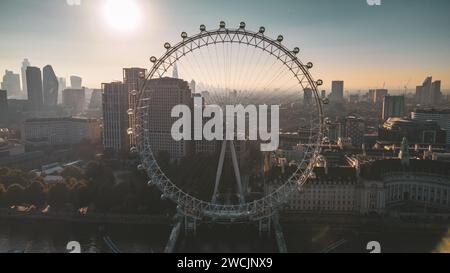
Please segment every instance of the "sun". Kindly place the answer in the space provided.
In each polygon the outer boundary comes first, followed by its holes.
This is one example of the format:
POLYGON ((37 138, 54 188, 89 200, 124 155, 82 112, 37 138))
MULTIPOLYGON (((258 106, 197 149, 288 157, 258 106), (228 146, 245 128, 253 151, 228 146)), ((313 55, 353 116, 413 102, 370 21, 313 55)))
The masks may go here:
POLYGON ((104 18, 109 25, 116 30, 121 31, 130 31, 136 28, 140 20, 140 11, 138 6, 135 0, 105 0, 103 8, 103 14, 104 18))

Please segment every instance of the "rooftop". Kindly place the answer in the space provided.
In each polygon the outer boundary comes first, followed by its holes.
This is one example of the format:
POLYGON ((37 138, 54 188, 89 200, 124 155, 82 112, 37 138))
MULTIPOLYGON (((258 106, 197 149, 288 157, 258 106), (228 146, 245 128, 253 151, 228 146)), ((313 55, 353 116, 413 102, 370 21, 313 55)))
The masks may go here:
POLYGON ((450 114, 450 108, 419 108, 414 110, 415 113, 434 114, 450 114))
POLYGON ((26 123, 32 123, 51 122, 61 122, 65 121, 76 122, 89 122, 96 121, 96 119, 85 118, 77 117, 67 117, 63 118, 33 118, 25 120, 26 123))

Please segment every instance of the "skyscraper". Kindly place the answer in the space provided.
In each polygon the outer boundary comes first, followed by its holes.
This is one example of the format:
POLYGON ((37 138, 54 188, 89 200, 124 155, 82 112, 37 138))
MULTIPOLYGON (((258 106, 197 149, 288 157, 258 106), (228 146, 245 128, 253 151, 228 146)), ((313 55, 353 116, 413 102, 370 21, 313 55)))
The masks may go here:
POLYGON ((43 68, 43 86, 44 104, 47 106, 56 106, 58 102, 58 87, 59 85, 58 80, 56 76, 52 67, 52 66, 48 65, 43 68))
POLYGON ((77 115, 81 113, 85 110, 85 100, 86 96, 85 93, 85 89, 66 89, 64 90, 63 91, 62 102, 63 106, 70 110, 72 115, 77 115))
POLYGON ((434 81, 431 86, 431 100, 434 106, 435 105, 441 104, 442 95, 441 90, 441 82, 439 79, 438 81, 434 81))
POLYGON ((388 96, 389 93, 387 89, 376 89, 374 93, 374 103, 379 105, 383 103, 384 97, 388 96))
POLYGON ((416 103, 425 106, 432 106, 440 104, 441 102, 442 95, 441 90, 441 81, 437 81, 433 82, 431 77, 427 77, 421 86, 417 86, 416 89, 416 93, 415 100, 416 98, 416 103))
POLYGON ((330 96, 331 101, 336 103, 340 103, 344 101, 344 81, 333 81, 332 84, 332 88, 330 96))
POLYGON ((66 89, 67 88, 66 79, 67 78, 59 77, 58 80, 58 92, 59 94, 58 99, 58 103, 62 103, 62 91, 66 89))
POLYGON ((352 142, 352 145, 358 148, 361 148, 361 146, 364 142, 365 122, 361 119, 353 116, 349 116, 348 118, 347 116, 345 123, 346 133, 346 137, 350 138, 352 142))
POLYGON ((1 85, 1 88, 8 91, 8 95, 16 97, 20 96, 20 76, 19 74, 15 74, 11 71, 6 70, 4 75, 3 77, 3 81, 1 85))
POLYGON ((304 91, 304 95, 303 102, 304 106, 312 106, 313 100, 313 90, 309 88, 305 88, 304 91))
POLYGON ((131 68, 124 68, 123 71, 123 83, 126 84, 131 84, 133 88, 138 89, 140 88, 139 84, 144 82, 145 76, 147 72, 147 70, 143 68, 140 68, 135 67, 131 68))
MULTIPOLYGON (((145 77, 147 70, 143 68, 123 68, 123 83, 127 85, 129 95, 129 99, 128 101, 129 105, 129 109, 135 109, 137 105, 137 96, 138 92, 142 87, 145 82, 145 77)), ((134 128, 135 124, 135 117, 133 113, 129 117, 129 128, 134 128)), ((129 137, 129 144, 130 146, 134 145, 134 138, 131 134, 129 137)))
POLYGON ((374 103, 375 99, 375 91, 377 90, 371 89, 368 91, 367 98, 367 102, 368 102, 372 104, 374 103))
POLYGON ((180 78, 179 77, 177 64, 175 63, 173 66, 173 73, 172 77, 176 79, 180 78))
POLYGON ((129 127, 129 123, 127 111, 129 107, 129 98, 128 85, 120 82, 115 82, 111 83, 106 83, 102 84, 102 88, 103 94, 102 98, 103 108, 103 144, 105 149, 110 149, 116 152, 128 150, 129 146, 129 138, 127 131, 129 127))
POLYGON ((383 102, 383 112, 382 116, 383 120, 386 120, 391 117, 403 117, 405 113, 405 97, 403 96, 385 96, 383 102))
POLYGON ((92 110, 101 109, 102 105, 102 90, 100 89, 94 89, 92 92, 90 102, 88 108, 92 110))
POLYGON ((196 93, 196 84, 195 80, 192 80, 189 85, 189 89, 190 88, 192 93, 196 93))
POLYGON ((41 72, 40 68, 36 67, 29 66, 26 70, 27 86, 28 98, 30 105, 33 110, 39 110, 42 108, 43 104, 43 100, 42 79, 41 72))
POLYGON ((28 59, 24 59, 24 61, 22 63, 21 73, 22 79, 22 86, 23 94, 28 94, 27 83, 26 71, 29 66, 30 66, 30 63, 28 59))
POLYGON ((190 148, 190 144, 189 141, 175 141, 172 136, 171 131, 172 125, 178 119, 171 117, 172 108, 177 105, 186 105, 192 109, 193 105, 192 93, 187 82, 180 79, 168 78, 151 79, 146 86, 145 96, 151 98, 149 102, 149 139, 152 150, 157 157, 160 152, 165 151, 169 153, 171 160, 178 160, 186 156, 190 148))
POLYGON ((74 89, 81 89, 82 87, 82 78, 77 76, 71 76, 70 78, 71 84, 71 88, 74 89))

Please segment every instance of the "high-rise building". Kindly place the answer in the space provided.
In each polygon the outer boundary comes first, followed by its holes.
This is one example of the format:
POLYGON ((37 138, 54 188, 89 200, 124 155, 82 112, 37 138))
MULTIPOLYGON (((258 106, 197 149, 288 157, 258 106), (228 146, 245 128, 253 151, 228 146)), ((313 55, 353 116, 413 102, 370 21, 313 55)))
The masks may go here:
POLYGON ((92 92, 90 102, 88 108, 93 110, 96 109, 101 109, 102 105, 102 90, 100 89, 94 89, 92 92))
POLYGON ((31 65, 28 59, 24 59, 24 62, 23 60, 21 69, 22 83, 22 89, 24 94, 28 94, 27 85, 27 81, 26 72, 27 68, 31 65))
POLYGON ((7 90, 0 90, 0 123, 2 123, 6 121, 6 118, 8 110, 8 103, 7 94, 7 90))
POLYGON ((362 148, 361 147, 364 142, 365 122, 361 119, 353 116, 349 116, 348 118, 347 116, 345 123, 345 127, 346 137, 350 138, 353 146, 358 148, 362 148))
POLYGON ((71 113, 73 115, 77 115, 85 111, 85 101, 86 97, 85 93, 85 89, 66 89, 64 90, 63 91, 62 102, 63 106, 67 108, 71 113))
POLYGON ((62 103, 62 91, 66 89, 67 87, 66 78, 62 77, 59 77, 58 80, 58 103, 62 103))
POLYGON ((28 99, 30 104, 30 107, 34 110, 39 110, 42 108, 43 104, 43 100, 42 79, 41 72, 40 68, 36 67, 29 66, 26 70, 27 84, 28 99))
POLYGON ((171 160, 177 160, 183 158, 189 153, 190 145, 190 141, 175 141, 172 136, 171 131, 172 125, 178 119, 171 117, 172 108, 177 105, 186 105, 192 109, 193 107, 193 103, 192 94, 187 82, 180 79, 170 78, 161 78, 159 79, 152 79, 147 84, 145 92, 145 96, 151 98, 149 102, 149 139, 152 150, 157 156, 160 152, 165 151, 169 153, 171 160))
POLYGON ((58 87, 60 88, 58 88, 61 93, 64 89, 68 88, 67 87, 66 78, 62 77, 58 77, 58 87))
POLYGON ((123 83, 126 84, 130 84, 134 85, 133 87, 137 89, 141 89, 140 88, 139 84, 142 84, 144 82, 146 73, 147 73, 147 69, 134 67, 132 68, 124 68, 123 71, 123 83))
POLYGON ((196 81, 194 80, 192 80, 189 85, 190 88, 192 93, 194 93, 192 94, 196 93, 196 81))
POLYGON ((304 106, 312 106, 313 102, 313 90, 309 88, 305 88, 304 91, 304 95, 303 102, 304 106))
POLYGON ((176 62, 173 66, 173 73, 172 77, 176 79, 180 78, 179 77, 178 68, 176 62))
POLYGON ((324 99, 326 98, 326 90, 322 90, 321 93, 321 98, 324 99))
POLYGON ((102 98, 103 110, 103 144, 105 149, 110 149, 116 152, 125 151, 129 149, 129 135, 126 133, 129 128, 129 118, 127 112, 129 108, 129 93, 128 85, 120 82, 115 82, 111 83, 106 83, 102 84, 102 90, 103 94, 102 98))
POLYGON ((403 117, 405 113, 405 97, 403 96, 385 96, 383 102, 383 112, 382 116, 383 120, 386 120, 391 117, 403 117))
POLYGON ((1 85, 1 88, 8 91, 8 94, 11 96, 16 97, 20 96, 20 75, 18 74, 14 74, 14 72, 6 70, 4 75, 3 77, 3 81, 1 85))
POLYGON ((56 106, 58 102, 58 87, 59 85, 58 80, 56 76, 52 67, 52 66, 48 65, 43 68, 43 88, 44 104, 47 106, 56 106))
MULTIPOLYGON (((143 86, 145 82, 145 77, 147 70, 143 68, 138 68, 123 68, 123 83, 127 85, 129 94, 129 109, 135 110, 136 106, 137 106, 138 92, 143 86)), ((135 128, 135 118, 134 113, 129 115, 129 128, 135 128)), ((132 146, 134 145, 134 138, 131 134, 129 137, 129 145, 132 146)))
POLYGON ((411 115, 412 119, 424 122, 429 121, 433 121, 437 123, 440 127, 446 131, 447 143, 448 144, 450 144, 450 109, 428 109, 424 108, 422 109, 416 109, 411 115))
POLYGON ((424 106, 434 106, 440 104, 441 102, 442 95, 441 90, 441 81, 437 81, 433 82, 431 77, 427 77, 421 86, 417 86, 416 89, 416 93, 415 100, 416 98, 416 103, 421 105, 424 106))
POLYGON ((434 81, 431 86, 431 100, 434 106, 435 105, 441 104, 442 95, 441 90, 441 82, 439 79, 438 81, 434 81))
POLYGON ((329 141, 335 142, 339 141, 337 140, 342 137, 342 131, 341 133, 342 127, 342 125, 338 122, 330 122, 326 124, 326 136, 328 137, 329 141))
POLYGON ((330 96, 331 103, 332 102, 340 103, 344 101, 344 81, 333 81, 332 84, 332 88, 330 96))
POLYGON ((380 105, 383 103, 384 97, 388 96, 389 94, 388 90, 386 89, 376 89, 374 92, 374 103, 380 105))
POLYGON ((71 88, 74 89, 81 89, 82 87, 82 78, 77 76, 71 76, 70 78, 71 84, 71 88))

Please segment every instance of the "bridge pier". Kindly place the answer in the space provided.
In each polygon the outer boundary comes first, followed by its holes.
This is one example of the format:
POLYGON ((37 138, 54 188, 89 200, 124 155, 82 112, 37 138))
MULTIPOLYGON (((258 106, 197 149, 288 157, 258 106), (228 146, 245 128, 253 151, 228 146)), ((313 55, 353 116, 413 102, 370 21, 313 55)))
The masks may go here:
POLYGON ((277 242, 278 250, 281 253, 288 253, 286 244, 283 233, 282 228, 279 222, 279 215, 277 211, 272 217, 275 233, 275 237, 277 242))
POLYGON ((197 229, 198 223, 197 224, 197 219, 187 216, 183 215, 182 213, 178 213, 177 217, 177 222, 172 229, 170 236, 165 248, 164 253, 174 253, 175 251, 176 246, 179 239, 182 228, 184 228, 184 230, 185 236, 189 235, 193 235, 196 236, 197 229))
POLYGON ((279 222, 279 216, 278 212, 277 212, 272 215, 272 216, 261 219, 260 219, 258 223, 259 227, 259 236, 264 236, 262 235, 266 234, 270 236, 272 233, 272 229, 273 227, 275 238, 277 243, 278 251, 281 253, 286 253, 288 252, 283 233, 282 228, 279 222))
POLYGON ((164 253, 173 253, 175 252, 175 248, 179 237, 182 225, 182 217, 178 217, 178 221, 174 226, 172 229, 169 239, 164 250, 164 253))

